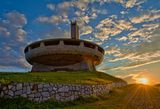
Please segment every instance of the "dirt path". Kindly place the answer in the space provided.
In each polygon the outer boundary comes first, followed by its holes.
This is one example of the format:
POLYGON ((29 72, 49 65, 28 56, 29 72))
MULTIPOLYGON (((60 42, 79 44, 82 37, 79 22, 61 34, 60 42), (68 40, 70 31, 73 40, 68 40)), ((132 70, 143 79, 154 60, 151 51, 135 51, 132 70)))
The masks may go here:
POLYGON ((141 86, 133 86, 127 90, 126 96, 124 96, 124 99, 122 101, 122 108, 120 109, 160 109, 160 92, 158 88, 148 86, 144 86, 140 85, 141 86))

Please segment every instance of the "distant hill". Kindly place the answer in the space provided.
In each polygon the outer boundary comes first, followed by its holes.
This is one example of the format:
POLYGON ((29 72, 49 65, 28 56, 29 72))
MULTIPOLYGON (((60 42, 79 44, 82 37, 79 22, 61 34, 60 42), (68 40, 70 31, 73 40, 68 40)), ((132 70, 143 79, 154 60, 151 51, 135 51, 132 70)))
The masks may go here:
POLYGON ((154 86, 160 87, 160 83, 158 84, 157 84, 154 86))

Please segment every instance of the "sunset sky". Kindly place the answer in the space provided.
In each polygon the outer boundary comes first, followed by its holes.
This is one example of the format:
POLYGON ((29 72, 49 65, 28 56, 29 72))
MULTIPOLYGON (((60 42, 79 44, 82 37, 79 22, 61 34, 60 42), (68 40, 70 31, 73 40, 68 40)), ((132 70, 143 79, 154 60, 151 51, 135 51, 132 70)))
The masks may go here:
POLYGON ((130 83, 137 82, 139 78, 147 78, 150 83, 156 83, 160 82, 160 0, 0 0, 0 72, 26 72, 30 70, 31 66, 25 60, 23 51, 26 45, 32 42, 43 39, 52 38, 70 38, 70 20, 77 20, 79 24, 81 37, 79 38, 86 40, 97 43, 99 45, 104 48, 105 52, 104 60, 101 65, 97 66, 98 71, 99 70, 115 76, 120 77, 126 80, 130 83))

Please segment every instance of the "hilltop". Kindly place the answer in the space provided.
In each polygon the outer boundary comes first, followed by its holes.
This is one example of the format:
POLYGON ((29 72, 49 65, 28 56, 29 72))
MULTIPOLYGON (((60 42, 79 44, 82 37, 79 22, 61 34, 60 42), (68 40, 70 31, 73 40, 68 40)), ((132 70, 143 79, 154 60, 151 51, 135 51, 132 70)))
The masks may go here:
POLYGON ((102 72, 98 72, 80 71, 72 72, 74 71, 70 72, 41 72, 23 73, 0 73, 0 83, 5 84, 7 84, 11 82, 42 82, 49 83, 47 82, 53 83, 57 83, 74 84, 105 84, 113 82, 124 82, 123 80, 112 76, 102 72))

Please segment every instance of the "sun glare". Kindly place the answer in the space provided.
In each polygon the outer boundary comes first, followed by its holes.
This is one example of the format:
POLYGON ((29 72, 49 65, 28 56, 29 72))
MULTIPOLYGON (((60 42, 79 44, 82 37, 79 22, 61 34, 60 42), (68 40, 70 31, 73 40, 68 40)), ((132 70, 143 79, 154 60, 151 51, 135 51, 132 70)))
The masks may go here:
POLYGON ((149 84, 149 80, 148 79, 143 77, 144 78, 140 78, 138 79, 138 83, 144 84, 146 84, 144 85, 149 84))

